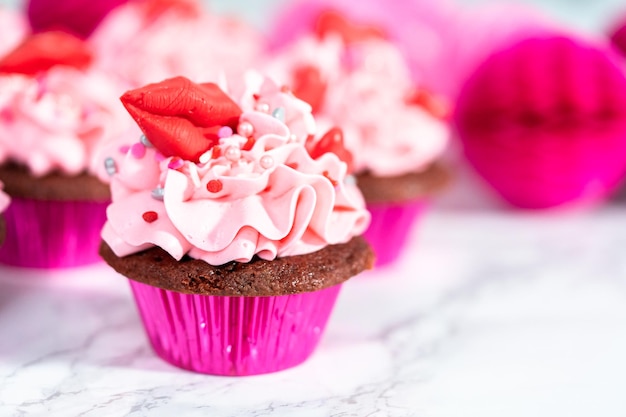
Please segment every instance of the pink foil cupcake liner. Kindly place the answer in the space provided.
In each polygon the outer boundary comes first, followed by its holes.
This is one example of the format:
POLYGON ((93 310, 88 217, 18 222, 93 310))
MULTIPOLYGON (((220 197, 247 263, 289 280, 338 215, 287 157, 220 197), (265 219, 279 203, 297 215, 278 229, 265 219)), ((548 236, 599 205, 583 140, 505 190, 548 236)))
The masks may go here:
POLYGON ((422 215, 428 206, 427 200, 416 200, 404 203, 376 204, 368 204, 367 207, 371 214, 371 223, 364 236, 373 249, 376 256, 376 266, 378 267, 387 265, 393 263, 400 255, 407 242, 413 226, 422 215))
POLYGON ((97 252, 101 241, 100 232, 105 222, 108 202, 66 201, 45 201, 12 197, 11 203, 3 215, 6 222, 6 239, 0 250, 0 263, 14 266, 36 268, 60 268, 84 265, 101 261, 97 252))
POLYGON ((216 375, 239 376, 269 373, 296 366, 308 358, 318 344, 338 295, 341 284, 315 292, 266 297, 239 297, 186 294, 166 290, 130 280, 131 287, 150 342, 158 355, 168 362, 181 368, 197 372, 216 375))

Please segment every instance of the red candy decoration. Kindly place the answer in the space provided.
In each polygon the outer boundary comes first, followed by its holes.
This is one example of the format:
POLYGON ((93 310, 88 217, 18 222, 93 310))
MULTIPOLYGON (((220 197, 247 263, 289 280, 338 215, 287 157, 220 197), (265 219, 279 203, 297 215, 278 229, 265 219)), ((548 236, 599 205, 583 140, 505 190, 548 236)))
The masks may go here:
POLYGON ((144 212, 142 216, 143 220, 148 223, 152 223, 158 219, 158 215, 156 212, 152 211, 146 211, 148 212, 144 212))
POLYGON ((451 111, 450 107, 446 100, 441 97, 436 95, 424 88, 418 88, 407 98, 407 104, 419 106, 436 118, 444 120, 450 117, 451 111))
POLYGON ((177 77, 126 92, 121 98, 123 104, 153 145, 165 156, 178 156, 185 160, 199 162, 200 156, 218 144, 219 140, 218 132, 221 127, 228 126, 235 132, 243 110, 214 83, 196 84, 184 77, 177 77))
POLYGON ((0 59, 0 73, 15 73, 27 75, 35 75, 40 72, 46 71, 55 66, 60 65, 83 69, 90 65, 93 57, 91 52, 84 41, 68 33, 59 31, 51 31, 31 35, 12 51, 0 59))
POLYGON ((293 72, 293 94, 298 98, 310 104, 312 108, 313 113, 317 113, 321 108, 323 104, 327 88, 327 83, 323 79, 319 69, 317 67, 310 65, 306 65, 296 68, 293 72))
POLYGON ((345 44, 350 44, 362 41, 374 39, 385 39, 386 36, 383 30, 377 27, 365 24, 361 24, 349 21, 342 15, 334 11, 321 12, 316 24, 316 33, 319 38, 323 38, 331 34, 336 34, 342 37, 345 44))
POLYGON ((341 160, 347 164, 349 173, 352 172, 353 164, 353 157, 350 151, 345 148, 344 143, 342 130, 340 128, 334 127, 324 134, 320 140, 314 143, 307 141, 307 149, 310 156, 314 159, 316 159, 325 154, 330 152, 336 154, 339 158, 341 160))
POLYGON ((208 182, 206 187, 208 191, 212 193, 217 193, 219 192, 223 189, 223 185, 221 181, 216 179, 213 179, 208 182))

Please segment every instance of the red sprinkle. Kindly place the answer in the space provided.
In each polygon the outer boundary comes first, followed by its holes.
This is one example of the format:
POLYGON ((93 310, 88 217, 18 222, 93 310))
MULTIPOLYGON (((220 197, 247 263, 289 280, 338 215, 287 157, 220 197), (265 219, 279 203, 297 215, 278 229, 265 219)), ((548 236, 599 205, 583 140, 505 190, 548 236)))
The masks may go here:
POLYGON ((146 211, 148 212, 144 212, 142 216, 143 220, 148 223, 152 223, 158 219, 158 214, 154 211, 146 211))
POLYGON ((212 149, 211 159, 216 159, 222 156, 222 150, 220 146, 214 146, 212 149))
POLYGON ((258 101, 260 99, 260 95, 258 94, 253 94, 253 96, 254 100, 258 101))
POLYGON ((206 187, 209 192, 213 193, 217 193, 222 190, 223 186, 222 182, 220 180, 214 179, 208 182, 206 187))
POLYGON ((126 145, 124 145, 120 147, 119 150, 120 153, 125 154, 129 151, 130 147, 131 146, 126 145))
POLYGON ((249 137, 246 142, 242 147, 241 149, 245 151, 248 151, 252 149, 254 145, 255 141, 256 140, 252 137, 249 137))
POLYGON ((296 170, 297 170, 299 165, 297 164, 299 163, 293 162, 291 163, 286 163, 285 165, 290 168, 296 170))

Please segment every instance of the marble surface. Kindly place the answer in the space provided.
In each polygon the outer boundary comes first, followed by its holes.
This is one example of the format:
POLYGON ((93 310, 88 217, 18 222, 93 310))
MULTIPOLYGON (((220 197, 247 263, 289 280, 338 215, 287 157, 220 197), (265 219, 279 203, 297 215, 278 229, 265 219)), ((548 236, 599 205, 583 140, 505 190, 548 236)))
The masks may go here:
POLYGON ((429 214, 414 232, 410 246, 397 266, 355 278, 346 284, 321 345, 311 359, 295 369, 269 375, 240 378, 203 376, 179 370, 161 361, 150 349, 137 315, 126 280, 103 265, 52 273, 0 268, 0 416, 22 416, 342 416, 499 416, 623 416, 626 409, 626 257, 626 208, 615 206, 590 212, 534 214, 495 210, 442 210, 429 214))

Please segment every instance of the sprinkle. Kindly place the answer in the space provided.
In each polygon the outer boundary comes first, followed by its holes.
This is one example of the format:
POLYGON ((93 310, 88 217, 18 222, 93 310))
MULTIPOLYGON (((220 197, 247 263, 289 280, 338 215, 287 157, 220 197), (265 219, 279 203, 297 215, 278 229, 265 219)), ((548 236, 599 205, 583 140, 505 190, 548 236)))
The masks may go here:
POLYGON ((281 107, 277 107, 272 113, 272 116, 281 122, 285 123, 285 109, 281 107))
POLYGON ((270 105, 267 103, 257 103, 254 110, 265 113, 269 113, 270 111, 270 105))
POLYGON ((224 154, 227 159, 232 162, 234 162, 238 161, 241 157, 241 149, 235 146, 231 146, 226 149, 226 150, 224 154))
POLYGON ((146 151, 146 147, 141 143, 136 143, 131 146, 130 151, 131 155, 135 158, 138 159, 142 159, 145 155, 146 151))
POLYGON ((124 145, 119 148, 119 152, 122 154, 126 154, 130 150, 130 146, 126 145, 124 145))
POLYGON ((201 186, 201 181, 195 164, 189 164, 189 173, 192 180, 196 188, 200 188, 201 186))
POLYGON ((253 147, 255 142, 256 142, 254 138, 253 137, 249 137, 246 142, 242 145, 241 150, 248 151, 250 151, 253 147))
POLYGON ((221 138, 227 138, 232 136, 233 135, 233 131, 231 127, 227 126, 222 126, 218 131, 218 137, 221 138))
POLYGON ((151 191, 151 197, 157 200, 163 200, 164 194, 164 189, 160 187, 157 187, 151 191))
POLYGON ((152 223, 158 219, 158 214, 154 211, 146 211, 148 212, 144 212, 142 216, 143 220, 148 223, 152 223))
POLYGON ((205 164, 209 162, 211 158, 213 153, 213 149, 210 150, 204 153, 199 157, 199 161, 201 164, 205 164))
POLYGON ((140 143, 144 145, 145 147, 149 148, 153 147, 152 143, 148 140, 146 136, 142 134, 140 138, 140 143))
POLYGON ((107 157, 104 161, 105 170, 109 176, 113 176, 117 171, 116 164, 114 159, 110 157, 107 157))
POLYGON ((219 146, 214 146, 212 149, 211 157, 214 159, 216 159, 222 156, 222 148, 219 146))
POLYGON ((299 166, 299 164, 295 162, 291 162, 293 163, 286 163, 285 165, 290 168, 294 170, 297 170, 299 166))
POLYGON ((184 163, 182 159, 179 157, 173 157, 169 163, 168 164, 168 168, 176 170, 182 167, 183 167, 184 163))
POLYGON ((356 177, 352 175, 347 175, 345 178, 344 183, 348 185, 355 185, 357 184, 356 177))
POLYGON ((269 169, 270 168, 274 165, 274 161, 272 157, 268 155, 264 155, 260 160, 260 166, 265 169, 269 169))
POLYGON ((260 99, 260 95, 258 94, 253 94, 253 97, 255 101, 258 101, 260 99))
POLYGON ((223 185, 221 181, 216 179, 213 179, 208 182, 206 187, 209 192, 213 193, 217 193, 221 191, 223 187, 223 185))
POLYGON ((161 153, 160 152, 156 152, 154 156, 154 157, 157 162, 161 162, 167 158, 161 153))
POLYGON ((254 132, 254 128, 253 126, 250 122, 244 121, 239 124, 237 130, 239 134, 240 135, 247 138, 252 136, 254 132))
POLYGON ((337 186, 338 184, 338 182, 330 177, 329 171, 324 171, 323 174, 323 176, 327 178, 331 183, 333 186, 337 186))

